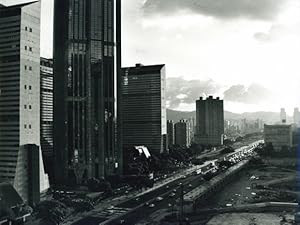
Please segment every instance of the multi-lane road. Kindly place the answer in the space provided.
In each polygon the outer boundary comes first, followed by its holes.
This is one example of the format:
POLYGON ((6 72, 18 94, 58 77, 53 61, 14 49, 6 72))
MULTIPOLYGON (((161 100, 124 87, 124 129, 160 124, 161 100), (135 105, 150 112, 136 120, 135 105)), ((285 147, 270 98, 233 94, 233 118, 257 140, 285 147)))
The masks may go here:
POLYGON ((77 222, 68 224, 77 225, 92 225, 107 224, 111 225, 122 224, 131 225, 143 222, 158 221, 168 212, 169 213, 176 208, 180 204, 181 190, 181 185, 183 188, 183 193, 186 193, 205 182, 202 177, 202 173, 197 175, 193 172, 198 168, 195 166, 170 178, 166 181, 162 181, 160 184, 149 190, 142 193, 134 192, 130 193, 126 196, 122 196, 116 199, 110 199, 110 201, 104 203, 101 207, 97 207, 93 210, 85 215, 83 219, 79 219, 77 222))

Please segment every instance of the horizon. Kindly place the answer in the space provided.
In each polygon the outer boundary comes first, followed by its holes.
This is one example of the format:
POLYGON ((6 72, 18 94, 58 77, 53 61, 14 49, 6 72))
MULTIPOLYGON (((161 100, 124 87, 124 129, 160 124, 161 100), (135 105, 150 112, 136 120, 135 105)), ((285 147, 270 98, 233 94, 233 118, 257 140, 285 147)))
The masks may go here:
MULTIPOLYGON (((238 113, 227 110, 224 109, 224 112, 228 112, 230 113, 237 114, 241 115, 247 113, 276 113, 280 114, 280 111, 257 111, 247 112, 247 111, 240 113, 238 113)), ((197 110, 192 111, 188 111, 176 110, 168 108, 167 109, 169 110, 179 112, 191 113, 196 111, 197 110)), ((293 117, 293 114, 291 114, 287 113, 288 118, 289 117, 293 117)))

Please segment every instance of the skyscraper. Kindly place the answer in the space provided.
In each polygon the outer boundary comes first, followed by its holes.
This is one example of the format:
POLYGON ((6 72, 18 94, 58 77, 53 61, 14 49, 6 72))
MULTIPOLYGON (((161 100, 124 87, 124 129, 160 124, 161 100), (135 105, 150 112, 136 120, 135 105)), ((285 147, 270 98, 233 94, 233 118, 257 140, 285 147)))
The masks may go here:
POLYGON ((0 56, 0 181, 11 182, 24 200, 32 203, 39 200, 39 191, 43 191, 48 188, 47 177, 44 172, 40 146, 40 42, 40 1, 6 7, 0 4, 0 43, 1 47, 0 56), (30 176, 34 174, 34 177, 30 176))
POLYGON ((165 75, 165 65, 156 65, 144 66, 137 63, 135 67, 122 68, 122 74, 123 82, 122 93, 123 137, 123 147, 124 151, 135 146, 145 146, 149 149, 151 153, 161 153, 167 151, 167 137, 166 116, 165 93, 166 84, 165 75))
POLYGON ((173 120, 167 120, 167 135, 168 147, 172 147, 175 143, 175 137, 174 122, 173 120))
POLYGON ((280 122, 284 124, 287 122, 287 118, 285 109, 283 108, 281 108, 280 115, 280 122))
POLYGON ((54 161, 53 142, 53 60, 44 58, 41 58, 40 63, 40 109, 40 133, 41 145, 42 153, 44 161, 45 169, 50 178, 52 179, 54 174, 54 169, 53 165, 54 161))
POLYGON ((196 143, 206 145, 223 145, 224 123, 224 117, 223 100, 220 100, 218 96, 215 100, 212 95, 207 98, 204 101, 203 97, 196 101, 196 135, 195 139, 196 143))
MULTIPOLYGON (((101 177, 113 174, 118 172, 121 157, 119 157, 121 149, 116 147, 116 134, 115 72, 119 72, 120 60, 116 64, 115 52, 115 6, 120 7, 120 0, 90 0, 84 1, 72 0, 66 1, 56 0, 54 6, 54 126, 54 139, 56 179, 56 183, 79 183, 90 177, 101 177)), ((117 19, 117 29, 120 28, 120 15, 117 19)), ((118 49, 120 46, 120 40, 118 40, 118 49)), ((119 39, 120 33, 116 32, 119 39)), ((116 12, 120 13, 119 7, 116 12)))
POLYGON ((190 124, 188 120, 181 120, 175 124, 175 144, 180 146, 189 147, 190 145, 190 124))

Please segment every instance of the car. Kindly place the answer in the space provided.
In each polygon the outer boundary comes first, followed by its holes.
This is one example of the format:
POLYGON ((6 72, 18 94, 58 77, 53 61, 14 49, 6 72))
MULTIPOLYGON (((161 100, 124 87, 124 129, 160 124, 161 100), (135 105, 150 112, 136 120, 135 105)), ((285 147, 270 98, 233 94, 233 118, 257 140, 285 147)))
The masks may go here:
POLYGON ((177 194, 173 192, 171 193, 170 193, 169 197, 173 197, 177 194))
POLYGON ((149 205, 149 208, 154 208, 155 207, 155 203, 154 205, 153 203, 149 205))
POLYGON ((163 198, 159 196, 159 197, 156 198, 156 201, 162 201, 163 199, 163 198))
POLYGON ((148 202, 147 202, 143 205, 148 206, 151 204, 148 202))

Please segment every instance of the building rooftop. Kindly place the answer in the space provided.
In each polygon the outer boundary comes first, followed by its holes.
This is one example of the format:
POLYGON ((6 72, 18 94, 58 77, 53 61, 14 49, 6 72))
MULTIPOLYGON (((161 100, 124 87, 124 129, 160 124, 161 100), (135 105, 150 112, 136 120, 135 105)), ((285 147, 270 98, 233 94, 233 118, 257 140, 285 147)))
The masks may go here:
POLYGON ((156 72, 161 70, 165 65, 166 64, 149 65, 136 64, 136 66, 134 67, 125 67, 121 69, 124 70, 129 70, 130 72, 135 74, 135 75, 147 73, 156 72))
POLYGON ((10 8, 19 8, 35 3, 40 1, 33 1, 31 2, 24 3, 13 5, 8 5, 0 4, 0 8, 7 8, 5 9, 10 8))

